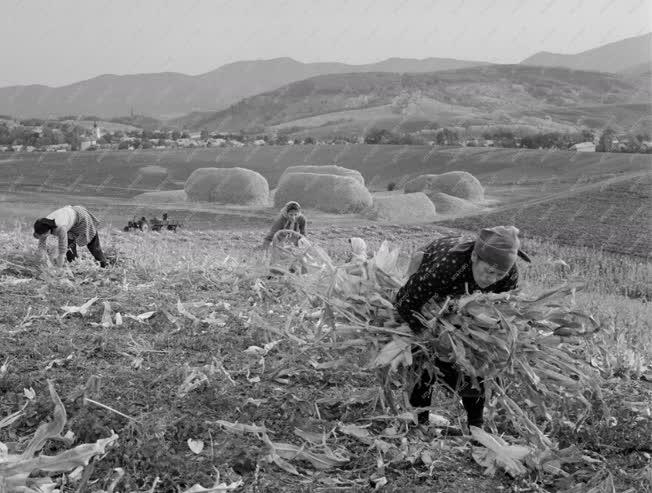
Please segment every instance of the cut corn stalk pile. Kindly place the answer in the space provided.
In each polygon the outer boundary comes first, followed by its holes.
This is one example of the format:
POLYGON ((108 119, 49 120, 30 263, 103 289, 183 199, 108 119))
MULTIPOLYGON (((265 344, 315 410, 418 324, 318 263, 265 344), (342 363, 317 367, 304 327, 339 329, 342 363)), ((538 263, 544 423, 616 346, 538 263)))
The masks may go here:
POLYGON ((483 380, 489 409, 491 427, 496 431, 493 419, 496 409, 501 409, 520 436, 519 446, 511 446, 503 441, 489 440, 482 430, 472 430, 479 443, 496 445, 475 459, 491 472, 497 464, 514 476, 523 474, 528 467, 561 475, 566 474, 559 465, 572 462, 559 451, 544 431, 554 420, 573 421, 577 428, 590 412, 590 398, 600 400, 600 375, 583 361, 582 342, 600 328, 594 317, 574 309, 574 296, 580 285, 567 285, 530 297, 518 291, 498 294, 473 293, 441 304, 431 302, 419 316, 426 329, 418 336, 405 324, 395 318, 392 302, 397 290, 406 280, 397 265, 399 254, 384 242, 371 260, 335 265, 324 251, 315 246, 310 248, 320 263, 303 276, 291 276, 292 283, 313 301, 320 300, 322 305, 320 323, 329 326, 334 346, 366 348, 372 354, 367 369, 375 369, 380 377, 386 402, 396 415, 408 411, 407 404, 401 411, 392 398, 392 382, 399 378, 404 388, 425 369, 434 370, 429 362, 436 357, 453 363, 474 381, 483 380), (505 451, 515 452, 509 447, 517 447, 515 455, 505 459, 505 451))

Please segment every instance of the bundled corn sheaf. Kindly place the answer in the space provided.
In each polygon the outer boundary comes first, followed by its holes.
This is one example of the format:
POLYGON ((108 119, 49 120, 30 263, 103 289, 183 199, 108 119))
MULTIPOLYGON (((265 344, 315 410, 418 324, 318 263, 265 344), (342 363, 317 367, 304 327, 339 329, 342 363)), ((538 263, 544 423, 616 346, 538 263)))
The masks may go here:
POLYGON ((536 422, 553 420, 563 413, 566 420, 573 415, 577 426, 582 422, 590 408, 589 396, 599 396, 599 376, 581 358, 582 340, 599 329, 599 323, 589 315, 574 309, 575 292, 582 286, 569 284, 530 297, 518 291, 506 293, 474 293, 439 304, 431 302, 421 312, 420 319, 426 329, 419 335, 413 333, 406 324, 396 319, 392 302, 397 291, 405 282, 405 275, 398 266, 399 253, 384 242, 371 260, 358 259, 342 265, 335 265, 320 247, 304 244, 304 249, 295 253, 303 259, 310 258, 308 275, 293 277, 293 283, 313 300, 319 299, 335 334, 347 337, 346 347, 351 347, 351 339, 375 351, 368 367, 378 369, 386 387, 390 381, 386 375, 396 369, 412 366, 417 376, 435 355, 440 359, 453 363, 476 382, 482 378, 489 401, 503 409, 517 431, 533 445, 546 449, 552 445, 536 422), (419 352, 425 357, 413 358, 419 352))

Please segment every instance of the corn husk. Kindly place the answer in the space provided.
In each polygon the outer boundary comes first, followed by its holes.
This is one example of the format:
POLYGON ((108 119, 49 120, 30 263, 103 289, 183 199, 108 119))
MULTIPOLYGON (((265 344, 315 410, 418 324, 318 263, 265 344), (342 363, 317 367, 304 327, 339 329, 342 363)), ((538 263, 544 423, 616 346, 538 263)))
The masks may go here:
POLYGON ((320 250, 321 266, 304 276, 295 276, 292 282, 311 299, 319 299, 331 325, 332 333, 342 348, 353 347, 367 348, 371 355, 368 367, 377 371, 387 396, 391 380, 388 375, 398 372, 405 379, 408 372, 398 371, 409 367, 413 379, 436 358, 452 363, 476 383, 483 379, 488 402, 503 410, 521 436, 542 449, 553 446, 542 430, 543 422, 561 418, 562 413, 572 413, 576 427, 582 423, 590 409, 590 395, 600 395, 600 376, 582 360, 583 341, 599 330, 599 324, 593 317, 576 309, 573 298, 582 285, 564 285, 531 296, 517 291, 506 293, 474 293, 442 304, 431 302, 421 313, 420 320, 427 330, 415 335, 407 325, 396 318, 393 307, 394 296, 406 279, 397 266, 398 252, 384 243, 371 260, 336 265, 320 250))

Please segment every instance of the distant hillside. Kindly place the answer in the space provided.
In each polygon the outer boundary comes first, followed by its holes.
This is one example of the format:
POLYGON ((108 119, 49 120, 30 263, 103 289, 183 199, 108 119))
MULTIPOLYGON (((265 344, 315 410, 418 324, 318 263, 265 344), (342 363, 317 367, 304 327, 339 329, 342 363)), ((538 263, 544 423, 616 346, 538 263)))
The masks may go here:
MULTIPOLYGON (((173 121, 175 125, 193 129, 240 130, 266 127, 292 129, 296 131, 331 130, 344 134, 375 126, 405 125, 407 121, 435 122, 440 125, 483 128, 488 125, 522 126, 525 131, 570 131, 587 126, 598 126, 606 120, 613 120, 610 116, 599 121, 597 125, 586 125, 576 113, 570 119, 562 116, 574 107, 598 107, 606 104, 621 105, 650 100, 649 89, 618 75, 557 68, 543 68, 520 65, 493 65, 430 73, 397 74, 393 73, 334 74, 320 76, 290 84, 276 90, 247 98, 220 112, 195 113, 173 121)), ((649 113, 649 106, 635 104, 629 111, 637 114, 629 120, 638 120, 649 113)), ((620 125, 617 116, 611 126, 620 125)))
POLYGON ((511 208, 443 222, 441 224, 474 231, 499 224, 518 224, 523 236, 544 238, 559 243, 591 247, 608 251, 649 258, 652 232, 649 227, 652 221, 652 215, 649 204, 652 199, 652 176, 648 173, 614 178, 576 191, 570 191, 548 199, 536 200, 531 204, 518 204, 511 208), (557 221, 545 221, 550 217, 564 218, 557 221))
POLYGON ((608 72, 613 73, 631 69, 642 64, 649 64, 652 59, 652 32, 647 34, 618 41, 576 54, 561 54, 546 52, 540 52, 522 61, 521 64, 526 65, 553 67, 564 67, 578 70, 608 72))
POLYGON ((141 115, 134 115, 132 116, 125 116, 112 118, 110 121, 114 123, 118 123, 152 131, 159 129, 165 128, 166 125, 160 120, 154 118, 141 115))
POLYGON ((245 61, 228 64, 210 72, 194 76, 171 72, 165 73, 122 75, 104 75, 58 88, 40 85, 0 87, 0 113, 10 114, 21 118, 32 117, 60 116, 74 114, 94 114, 107 118, 130 114, 131 111, 160 118, 182 115, 194 111, 220 110, 248 96, 272 90, 292 82, 324 74, 334 73, 387 71, 398 72, 430 72, 486 64, 481 62, 433 58, 420 60, 394 58, 372 64, 360 65, 350 65, 339 63, 302 63, 290 58, 279 58, 270 60, 245 61))
POLYGON ((578 153, 563 151, 478 148, 435 148, 428 146, 360 145, 299 145, 234 148, 200 148, 189 150, 50 153, 13 153, 0 156, 0 190, 32 191, 39 190, 59 192, 69 191, 72 183, 77 194, 113 197, 131 197, 146 191, 179 189, 193 170, 203 167, 245 167, 261 173, 269 182, 271 188, 275 187, 279 178, 288 166, 303 164, 338 164, 361 172, 370 188, 383 191, 389 182, 398 182, 425 173, 440 173, 453 170, 469 171, 484 183, 507 188, 507 199, 514 201, 511 185, 532 186, 528 199, 579 183, 611 177, 615 175, 649 170, 652 164, 652 155, 604 153, 578 153), (168 175, 142 173, 143 168, 152 165, 167 169, 168 175), (43 178, 52 174, 45 187, 43 178))

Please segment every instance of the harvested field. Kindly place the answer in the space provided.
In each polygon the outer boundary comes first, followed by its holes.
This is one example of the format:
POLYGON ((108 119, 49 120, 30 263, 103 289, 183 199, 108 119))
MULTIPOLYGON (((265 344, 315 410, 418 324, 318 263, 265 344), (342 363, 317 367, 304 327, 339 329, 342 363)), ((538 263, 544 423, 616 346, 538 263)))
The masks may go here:
MULTIPOLYGON (((544 473, 513 479, 502 473, 488 478, 473 460, 468 437, 435 437, 427 440, 405 428, 405 422, 379 407, 375 374, 367 368, 369 353, 345 347, 325 332, 320 333, 310 310, 296 310, 306 298, 282 278, 270 278, 251 246, 259 243, 262 231, 142 235, 102 231, 104 247, 117 264, 105 271, 91 264, 87 251, 69 272, 42 271, 31 253, 34 243, 25 229, 4 230, 0 236, 0 280, 4 318, 0 322, 0 417, 16 412, 28 401, 18 420, 0 429, 0 441, 14 447, 52 415, 53 406, 47 391, 47 379, 52 379, 68 415, 65 429, 74 432, 73 446, 118 434, 118 440, 84 472, 91 488, 107 490, 115 476, 114 468, 123 468, 116 491, 184 491, 197 482, 207 488, 215 482, 215 467, 226 485, 242 481, 241 491, 370 490, 386 480, 385 491, 472 491, 561 490, 570 488, 578 476, 600 484, 612 480, 616 491, 644 491, 648 486, 645 471, 649 443, 640 431, 649 425, 650 385, 639 379, 649 371, 651 305, 620 294, 646 284, 648 265, 620 256, 526 240, 523 247, 534 257, 533 265, 522 269, 526 288, 546 288, 568 278, 585 280, 588 288, 577 298, 578 308, 595 314, 604 330, 583 349, 608 380, 603 392, 604 410, 597 411, 577 430, 561 422, 546 432, 562 446, 574 444, 594 461, 589 471, 569 479, 544 473), (240 426, 264 426, 269 443, 240 426), (84 315, 64 313, 97 297, 84 315), (556 258, 568 262, 569 271, 554 267, 556 258), (279 443, 300 447, 288 455, 279 443), (23 389, 34 389, 34 398, 27 400, 23 389), (370 446, 362 429, 379 443, 370 446), (274 449, 286 459, 274 459, 274 449)), ((374 252, 384 238, 402 246, 405 255, 445 228, 359 226, 315 227, 309 237, 339 263, 347 257, 347 237, 362 236, 374 252)), ((445 391, 438 392, 433 412, 456 424, 464 412, 445 391)), ((69 447, 61 441, 47 441, 44 451, 51 456, 69 447)))

